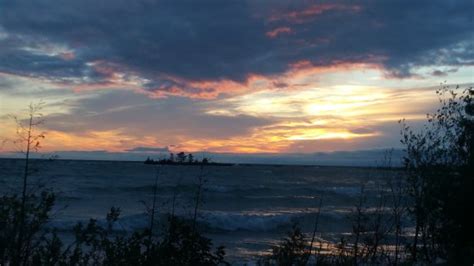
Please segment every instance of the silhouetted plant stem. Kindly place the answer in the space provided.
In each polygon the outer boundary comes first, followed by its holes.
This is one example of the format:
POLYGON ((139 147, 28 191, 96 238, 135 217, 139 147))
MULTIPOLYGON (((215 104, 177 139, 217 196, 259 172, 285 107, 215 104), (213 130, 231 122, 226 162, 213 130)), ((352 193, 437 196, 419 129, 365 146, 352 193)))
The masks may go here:
POLYGON ((364 213, 363 212, 363 207, 365 200, 365 186, 363 185, 362 184, 361 188, 358 202, 356 206, 355 213, 355 225, 353 225, 353 233, 355 237, 353 251, 353 264, 358 266, 359 248, 360 236, 362 231, 364 230, 363 227, 363 221, 362 221, 364 213))
POLYGON ((173 192, 172 205, 171 216, 174 217, 175 215, 176 201, 178 193, 178 190, 181 183, 183 176, 182 169, 183 168, 179 167, 179 176, 178 181, 175 187, 174 188, 173 192))
POLYGON ((415 211, 415 233, 412 246, 411 254, 413 262, 417 262, 419 235, 420 237, 420 232, 422 228, 422 217, 421 212, 423 207, 421 205, 421 197, 422 197, 418 191, 417 192, 418 188, 414 188, 416 191, 414 195, 415 199, 414 213, 415 211))
POLYGON ((391 181, 389 185, 392 198, 392 217, 395 229, 395 246, 394 261, 394 265, 398 265, 399 261, 400 251, 401 238, 402 228, 402 216, 404 212, 403 199, 404 194, 403 185, 399 179, 396 187, 391 181))
POLYGON ((317 197, 319 198, 318 210, 316 214, 316 217, 311 239, 308 254, 308 261, 311 256, 312 252, 312 250, 318 228, 319 221, 321 210, 323 199, 323 197, 321 196, 317 197))
MULTIPOLYGON (((400 177, 398 173, 393 173, 392 158, 393 149, 388 151, 385 155, 384 165, 389 171, 390 175, 388 176, 388 180, 387 184, 389 188, 389 194, 391 201, 391 211, 390 222, 392 223, 393 233, 395 238, 395 242, 394 244, 395 248, 393 260, 393 265, 397 266, 399 262, 400 252, 401 237, 402 229, 402 217, 404 214, 406 208, 404 198, 406 191, 405 184, 400 177)), ((392 259, 389 255, 388 259, 391 260, 392 259)))
POLYGON ((22 189, 19 219, 16 229, 18 229, 18 236, 17 238, 15 260, 11 263, 14 265, 19 265, 27 262, 22 260, 29 254, 23 254, 24 252, 28 252, 30 238, 25 239, 25 228, 26 212, 27 190, 28 178, 30 170, 29 168, 30 160, 30 154, 33 149, 37 150, 40 146, 39 139, 45 138, 43 134, 34 135, 33 133, 35 127, 43 123, 42 116, 38 111, 42 108, 42 101, 37 104, 30 104, 29 106, 27 123, 25 127, 22 121, 15 116, 10 116, 15 120, 17 127, 17 135, 18 139, 13 141, 13 143, 21 146, 26 145, 24 151, 22 147, 21 150, 25 155, 25 161, 22 185, 22 189), (28 240, 25 244, 24 240, 28 240))
POLYGON ((30 112, 26 142, 25 161, 23 180, 22 191, 22 195, 20 211, 19 232, 18 238, 17 249, 18 263, 20 263, 21 257, 24 231, 25 215, 26 194, 27 188, 27 183, 29 168, 29 161, 31 142, 31 133, 33 121, 33 113, 30 112))
MULTIPOLYGON (((368 243, 368 256, 370 256, 371 262, 372 264, 376 264, 380 254, 379 255, 379 250, 384 248, 380 246, 383 244, 381 243, 385 236, 388 231, 385 226, 386 226, 384 218, 384 211, 386 204, 386 198, 383 189, 379 187, 378 196, 380 199, 377 204, 375 211, 375 213, 371 214, 373 220, 370 226, 369 230, 373 232, 372 239, 368 243)), ((380 252, 384 252, 382 250, 380 252)))
POLYGON ((194 210, 193 219, 193 223, 192 227, 193 233, 195 232, 197 220, 198 210, 201 198, 202 188, 204 180, 203 169, 203 164, 201 164, 200 167, 200 172, 198 178, 198 185, 196 194, 194 210))
POLYGON ((156 203, 157 193, 159 174, 159 168, 156 168, 155 179, 153 190, 153 196, 152 209, 150 223, 150 235, 152 235, 153 231, 155 214, 156 210, 156 203))
POLYGON ((154 225, 155 223, 156 204, 157 194, 158 182, 160 170, 159 166, 157 166, 155 172, 155 177, 153 189, 153 198, 151 212, 150 216, 149 235, 149 242, 147 248, 147 253, 149 257, 150 246, 152 242, 154 225))
MULTIPOLYGON (((317 253, 315 255, 316 259, 315 260, 315 265, 318 265, 320 260, 321 253, 323 244, 323 241, 319 241, 319 244, 317 253)), ((321 231, 320 238, 321 239, 323 239, 322 234, 322 233, 321 231)))
MULTIPOLYGON (((178 188, 181 181, 182 175, 181 168, 179 172, 179 177, 178 182, 175 187, 173 191, 172 204, 171 215, 169 221, 169 237, 171 240, 173 236, 172 235, 174 231, 175 214, 175 210, 176 200, 178 192, 178 188)), ((171 246, 171 241, 170 244, 171 246)))

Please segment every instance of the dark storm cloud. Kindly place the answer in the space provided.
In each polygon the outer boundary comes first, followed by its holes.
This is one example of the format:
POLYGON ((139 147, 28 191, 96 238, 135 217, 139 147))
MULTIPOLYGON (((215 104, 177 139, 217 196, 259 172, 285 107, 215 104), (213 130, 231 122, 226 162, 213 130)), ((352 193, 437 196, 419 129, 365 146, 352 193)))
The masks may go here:
POLYGON ((365 62, 382 63, 392 75, 401 77, 410 75, 410 70, 414 67, 435 64, 460 65, 470 65, 474 64, 473 42, 473 24, 472 19, 473 1, 350 1, 349 4, 330 4, 314 6, 313 10, 319 8, 319 12, 308 12, 312 10, 308 7, 306 13, 295 10, 274 16, 275 27, 280 27, 291 24, 292 34, 290 39, 305 44, 301 46, 295 45, 299 52, 296 56, 304 56, 315 65, 327 65, 338 61, 345 62, 365 62), (288 18, 288 13, 293 15, 288 18))
MULTIPOLYGON (((96 71, 87 64, 86 58, 78 57, 72 54, 58 51, 57 44, 53 43, 44 36, 37 34, 23 35, 13 32, 0 39, 0 72, 19 75, 29 77, 47 78, 48 80, 60 83, 79 84, 90 82, 98 83, 106 81, 106 76, 96 71)), ((2 32, 1 23, 4 10, 0 10, 0 33, 2 32)))
POLYGON ((227 1, 210 0, 200 1, 102 0, 65 1, 39 0, 35 1, 5 0, 0 3, 0 25, 7 34, 0 35, 0 71, 25 75, 36 75, 62 81, 76 77, 76 82, 102 82, 108 78, 104 72, 98 71, 86 62, 106 62, 116 70, 134 73, 149 80, 143 87, 153 90, 166 90, 173 86, 186 86, 169 77, 190 80, 217 80, 228 79, 242 82, 250 74, 272 75, 284 72, 295 62, 306 60, 317 66, 325 66, 343 62, 381 64, 392 75, 398 77, 409 76, 416 66, 443 65, 472 65, 474 61, 472 14, 474 10, 472 1, 331 1, 312 4, 307 1, 227 1), (47 55, 19 48, 30 46, 38 42, 65 45, 74 51, 74 57, 47 55))
POLYGON ((442 77, 448 76, 448 73, 454 73, 458 71, 458 69, 454 68, 455 69, 450 69, 445 71, 439 70, 434 70, 431 74, 433 75, 431 76, 442 77))
MULTIPOLYGON (((0 71, 7 73, 20 75, 22 76, 46 78, 53 81, 60 82, 73 82, 73 79, 78 79, 82 76, 90 76, 92 73, 85 65, 79 62, 66 62, 49 57, 51 56, 36 55, 26 52, 0 50, 0 71)), ((76 80, 78 83, 80 80, 76 80)))
POLYGON ((433 76, 442 77, 447 76, 447 73, 443 71, 437 70, 433 71, 432 74, 433 76))
POLYGON ((40 36, 55 42, 66 43, 83 51, 82 56, 91 61, 98 60, 111 61, 146 75, 165 73, 192 79, 227 77, 235 79, 243 79, 248 72, 262 72, 261 67, 267 65, 262 70, 267 73, 284 70, 285 66, 273 65, 269 62, 259 62, 260 57, 265 56, 270 41, 265 39, 263 21, 253 18, 251 10, 242 2, 207 1, 198 4, 194 2, 164 1, 90 1, 67 1, 59 5, 54 1, 40 1, 32 3, 11 1, 3 4, 0 22, 8 32, 17 33, 34 38, 40 36))

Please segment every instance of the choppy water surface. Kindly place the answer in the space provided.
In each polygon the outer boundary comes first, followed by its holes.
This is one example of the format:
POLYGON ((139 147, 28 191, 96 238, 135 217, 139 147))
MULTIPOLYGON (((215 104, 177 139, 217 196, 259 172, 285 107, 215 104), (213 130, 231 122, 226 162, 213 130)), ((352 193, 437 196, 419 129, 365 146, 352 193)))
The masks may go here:
MULTIPOLYGON (((361 185, 365 184, 365 192, 369 200, 386 183, 387 171, 367 168, 302 166, 291 166, 237 165, 235 166, 205 166, 203 172, 206 182, 204 186, 204 199, 200 212, 200 222, 202 229, 215 243, 225 245, 231 261, 244 261, 259 253, 267 251, 273 243, 281 238, 294 222, 298 222, 305 232, 309 233, 314 222, 320 196, 324 197, 319 228, 324 239, 336 239, 337 235, 349 230, 346 217, 348 212, 358 199, 361 185)), ((39 184, 53 188, 59 195, 53 224, 67 231, 74 222, 91 218, 103 218, 111 206, 118 206, 122 209, 121 229, 130 230, 146 226, 147 222, 144 212, 144 202, 152 203, 155 175, 158 170, 158 185, 157 189, 160 213, 165 213, 171 210, 173 194, 175 196, 175 213, 185 217, 190 217, 200 170, 200 166, 165 166, 147 165, 137 162, 77 161, 56 160, 58 161, 34 161, 33 166, 36 171, 30 180, 31 187, 39 184)), ((0 194, 11 193, 19 190, 23 162, 19 160, 0 160, 0 194)))

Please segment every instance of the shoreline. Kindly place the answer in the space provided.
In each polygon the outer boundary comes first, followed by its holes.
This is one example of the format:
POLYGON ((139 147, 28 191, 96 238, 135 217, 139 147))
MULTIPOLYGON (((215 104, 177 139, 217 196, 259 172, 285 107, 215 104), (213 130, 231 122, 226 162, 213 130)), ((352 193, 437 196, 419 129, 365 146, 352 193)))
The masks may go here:
MULTIPOLYGON (((208 163, 204 166, 226 166, 233 167, 237 166, 252 167, 294 167, 309 168, 313 167, 324 168, 346 168, 350 169, 352 168, 361 169, 400 170, 404 167, 397 166, 387 167, 373 166, 351 165, 341 165, 319 164, 282 164, 276 163, 272 164, 264 163, 208 163)), ((58 158, 54 159, 42 158, 30 158, 30 160, 37 161, 68 161, 91 162, 118 163, 145 164, 144 161, 132 160, 117 160, 95 159, 66 159, 58 158)), ((157 163, 155 164, 150 164, 148 165, 181 166, 200 166, 203 164, 176 163, 157 163)), ((0 160, 11 161, 17 161, 26 160, 23 158, 0 157, 0 160)))

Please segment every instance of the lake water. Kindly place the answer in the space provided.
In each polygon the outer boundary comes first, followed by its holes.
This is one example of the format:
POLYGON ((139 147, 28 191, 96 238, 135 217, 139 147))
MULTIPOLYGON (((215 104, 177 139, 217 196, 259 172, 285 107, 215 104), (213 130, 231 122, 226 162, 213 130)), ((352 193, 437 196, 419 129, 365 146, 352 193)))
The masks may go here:
MULTIPOLYGON (((224 245, 230 261, 238 263, 251 260, 255 256, 269 250, 271 246, 284 236, 293 223, 298 223, 306 233, 310 233, 315 220, 320 196, 323 202, 321 212, 318 236, 328 240, 336 240, 340 234, 351 230, 347 220, 347 214, 358 199, 362 183, 365 187, 364 192, 368 199, 375 198, 376 192, 387 183, 388 171, 371 168, 341 167, 244 165, 226 166, 205 166, 201 172, 200 166, 164 166, 148 165, 138 162, 86 161, 70 161, 66 160, 46 161, 37 160, 32 163, 35 170, 30 179, 31 187, 43 186, 53 188, 59 195, 52 224, 66 232, 76 221, 84 221, 90 218, 103 219, 111 206, 121 207, 122 213, 119 225, 124 231, 142 228, 148 224, 144 204, 152 203, 155 178, 158 172, 158 211, 163 214, 171 211, 174 197, 175 213, 185 218, 191 216, 197 189, 198 177, 201 173, 205 180, 202 204, 199 213, 199 221, 204 234, 213 239, 214 245, 224 245)), ((0 160, 0 194, 19 192, 23 164, 22 160, 0 160)))

